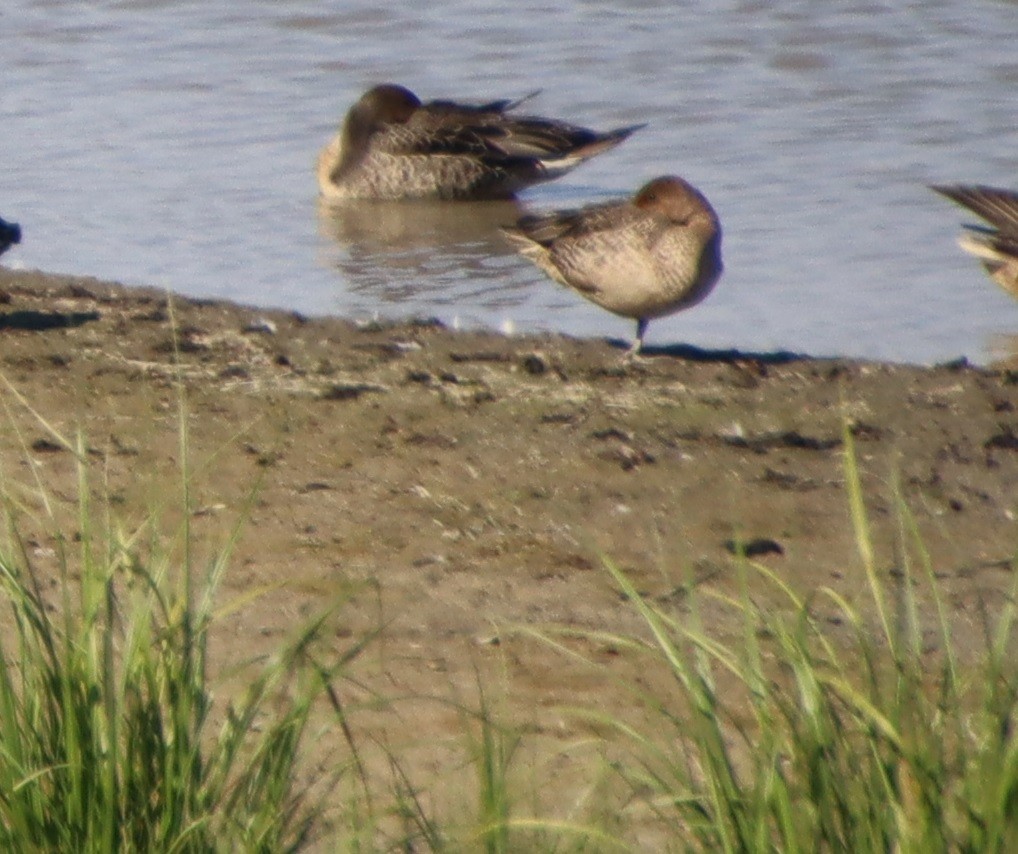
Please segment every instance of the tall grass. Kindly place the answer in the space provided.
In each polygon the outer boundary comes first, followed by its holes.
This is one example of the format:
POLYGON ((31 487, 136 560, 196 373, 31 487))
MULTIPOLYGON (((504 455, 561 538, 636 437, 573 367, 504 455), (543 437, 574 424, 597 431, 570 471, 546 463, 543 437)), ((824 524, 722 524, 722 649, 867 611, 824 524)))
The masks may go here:
MULTIPOLYGON (((649 627, 653 640, 640 646, 673 676, 679 698, 650 697, 658 727, 652 734, 613 720, 629 748, 620 766, 638 804, 650 809, 664 847, 674 850, 745 852, 796 851, 1008 852, 1018 850, 1018 739, 1015 727, 1018 704, 1018 661, 1014 636, 1015 590, 985 622, 985 647, 979 660, 962 662, 956 651, 948 611, 914 520, 903 501, 898 501, 900 536, 897 572, 879 570, 850 432, 844 431, 849 504, 870 605, 856 608, 831 588, 814 592, 832 603, 844 628, 836 635, 812 605, 761 564, 740 560, 741 594, 717 599, 741 615, 743 632, 737 643, 723 643, 700 625, 707 600, 690 585, 690 612, 682 617, 644 599, 622 572, 609 564, 610 573, 649 627), (784 601, 785 607, 756 605, 749 591, 753 573, 784 601), (919 589, 932 601, 937 643, 925 640, 919 589)), ((619 638, 631 648, 634 638, 619 638)))
POLYGON ((538 755, 536 766, 528 764, 535 755, 523 756, 524 725, 509 722, 510 712, 491 699, 491 690, 477 674, 477 703, 460 701, 451 703, 460 716, 463 748, 460 761, 461 773, 453 774, 445 792, 432 785, 421 790, 412 783, 398 755, 390 754, 391 771, 396 782, 395 813, 401 817, 403 832, 386 850, 492 854, 515 854, 519 852, 559 852, 625 851, 629 848, 604 828, 609 823, 596 813, 599 805, 595 803, 589 815, 553 816, 545 801, 548 782, 542 775, 543 761, 559 754, 538 755), (447 802, 440 813, 426 803, 437 795, 447 802))
POLYGON ((59 520, 44 486, 38 482, 30 500, 18 500, 19 490, 6 481, 1 495, 7 536, 0 546, 0 605, 4 610, 0 640, 0 851, 128 852, 297 851, 315 840, 325 800, 337 776, 357 763, 349 756, 337 758, 335 775, 322 780, 305 780, 299 768, 313 708, 331 696, 336 714, 342 714, 333 685, 361 645, 337 656, 319 648, 330 613, 308 622, 268 662, 250 663, 242 671, 250 681, 242 696, 229 703, 216 703, 208 670, 210 633, 216 618, 215 597, 237 535, 238 527, 204 565, 198 565, 191 547, 186 467, 181 469, 183 522, 174 535, 161 532, 154 512, 132 528, 117 520, 109 504, 93 507, 88 456, 83 439, 69 441, 41 421, 76 462, 78 477, 77 534, 66 536, 68 520, 59 520), (52 558, 29 545, 28 530, 52 545, 52 558))
MULTIPOLYGON (((379 773, 371 780, 336 686, 373 635, 357 639, 342 653, 329 653, 328 634, 339 603, 305 625, 266 661, 241 662, 225 669, 232 685, 246 678, 248 687, 238 697, 218 702, 209 669, 210 642, 223 608, 216 599, 246 513, 204 564, 195 555, 211 550, 208 542, 196 543, 191 528, 189 452, 183 397, 179 421, 179 507, 155 507, 132 525, 119 516, 111 500, 95 502, 94 465, 83 437, 65 438, 8 385, 8 391, 72 460, 77 476, 76 516, 68 519, 40 476, 30 485, 10 482, 0 468, 0 498, 5 536, 0 536, 0 851, 165 852, 411 851, 489 852, 588 850, 598 831, 572 822, 553 823, 518 816, 513 767, 520 729, 502 724, 478 677, 479 708, 455 701, 463 722, 463 763, 472 780, 451 815, 435 817, 431 792, 413 785, 401 756, 388 753, 393 792, 384 794, 379 773), (323 711, 331 714, 326 723, 344 735, 331 772, 313 771, 311 719, 321 720, 323 711), (176 528, 166 531, 166 516, 179 517, 176 528)), ((22 441, 24 457, 33 468, 27 443, 22 441)))

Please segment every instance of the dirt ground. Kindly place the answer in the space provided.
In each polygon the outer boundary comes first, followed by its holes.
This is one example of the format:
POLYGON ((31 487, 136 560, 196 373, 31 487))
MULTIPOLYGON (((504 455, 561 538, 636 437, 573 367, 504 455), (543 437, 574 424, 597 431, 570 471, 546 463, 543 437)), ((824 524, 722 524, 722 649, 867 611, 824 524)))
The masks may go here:
MULTIPOLYGON (((896 491, 911 511, 967 648, 978 648, 982 610, 1010 593, 1018 538, 1018 363, 985 369, 958 364, 930 368, 773 354, 654 349, 632 364, 609 342, 451 331, 428 322, 371 326, 178 298, 91 280, 0 270, 0 309, 3 479, 31 486, 35 465, 44 484, 70 512, 77 498, 73 460, 13 392, 65 436, 82 431, 112 506, 136 522, 179 492, 178 379, 186 390, 196 536, 211 549, 247 514, 222 590, 224 602, 252 595, 223 619, 213 647, 218 666, 268 652, 335 593, 347 592, 337 649, 384 622, 344 689, 349 707, 367 707, 375 694, 408 699, 394 707, 353 718, 370 739, 417 747, 412 772, 458 775, 431 746, 458 738, 464 723, 448 698, 476 705, 476 672, 495 673, 500 705, 550 744, 567 744, 590 730, 563 710, 576 705, 625 716, 634 700, 614 685, 616 675, 646 686, 657 677, 611 639, 573 637, 568 644, 597 667, 527 637, 526 630, 646 634, 638 617, 602 567, 606 557, 625 570, 648 598, 682 615, 689 584, 738 591, 732 540, 755 541, 761 561, 803 597, 829 586, 869 614, 868 594, 845 491, 843 423, 851 424, 881 571, 890 579, 902 563, 896 491)), ((729 612, 704 600, 709 630, 734 641, 740 630, 729 612)), ((754 581, 753 596, 786 608, 772 589, 754 581)), ((554 772, 568 778, 568 759, 554 772)))

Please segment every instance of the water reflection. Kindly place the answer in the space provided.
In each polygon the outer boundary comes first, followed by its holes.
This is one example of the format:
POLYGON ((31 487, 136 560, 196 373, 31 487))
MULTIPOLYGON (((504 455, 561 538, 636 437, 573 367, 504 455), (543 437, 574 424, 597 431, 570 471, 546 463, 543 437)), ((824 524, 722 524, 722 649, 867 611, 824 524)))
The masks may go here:
POLYGON ((530 277, 512 276, 513 268, 520 267, 515 253, 498 229, 515 222, 524 210, 516 201, 447 203, 426 201, 394 202, 358 200, 340 204, 318 201, 319 231, 336 242, 340 251, 328 258, 327 263, 340 271, 353 292, 380 302, 405 304, 475 306, 487 308, 519 304, 524 299, 530 277))

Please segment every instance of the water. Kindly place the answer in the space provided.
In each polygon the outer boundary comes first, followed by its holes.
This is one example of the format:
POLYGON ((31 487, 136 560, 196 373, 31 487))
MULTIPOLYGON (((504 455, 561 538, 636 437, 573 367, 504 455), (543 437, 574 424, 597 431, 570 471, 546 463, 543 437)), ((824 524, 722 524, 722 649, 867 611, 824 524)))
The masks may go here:
POLYGON ((1018 189, 1018 3, 1001 0, 925 0, 922 4, 865 0, 688 3, 665 0, 494 3, 470 0, 431 4, 313 3, 302 0, 82 2, 7 0, 1 12, 3 87, 0 91, 0 215, 22 222, 25 242, 3 259, 6 264, 165 287, 179 293, 352 317, 425 315, 468 326, 628 338, 633 327, 550 282, 506 246, 494 229, 519 213, 512 205, 374 206, 332 217, 320 214, 312 163, 347 108, 369 84, 391 80, 407 84, 423 97, 494 98, 543 89, 532 110, 601 128, 645 121, 651 124, 616 150, 522 197, 521 207, 560 207, 627 194, 650 177, 675 171, 703 189, 723 217, 726 273, 711 297, 693 310, 651 323, 648 342, 861 356, 926 363, 963 355, 980 362, 1018 350, 1018 307, 953 242, 966 213, 925 188, 931 182, 980 182, 1018 189))

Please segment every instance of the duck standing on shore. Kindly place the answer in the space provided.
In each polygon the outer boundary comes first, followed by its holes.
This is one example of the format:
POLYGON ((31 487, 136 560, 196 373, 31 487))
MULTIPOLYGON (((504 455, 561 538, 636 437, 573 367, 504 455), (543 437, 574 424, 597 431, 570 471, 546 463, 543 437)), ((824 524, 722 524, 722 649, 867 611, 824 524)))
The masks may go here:
POLYGON ((554 280, 570 287, 606 310, 638 321, 632 353, 640 353, 649 321, 695 305, 710 293, 722 272, 720 221, 705 196, 682 178, 664 175, 645 184, 631 199, 590 205, 579 209, 524 216, 504 232, 518 250, 554 280))
POLYGON ((1011 191, 979 185, 936 185, 932 189, 973 212, 988 222, 989 226, 966 224, 958 242, 965 251, 979 258, 991 278, 1013 297, 1018 298, 1018 193, 1011 191))
POLYGON ((321 194, 328 202, 349 199, 507 199, 528 186, 560 177, 587 159, 615 147, 643 125, 623 127, 603 133, 552 119, 511 113, 527 98, 468 105, 446 100, 423 103, 413 92, 396 84, 382 84, 367 91, 350 109, 337 135, 322 149, 317 162, 317 176, 321 194))
POLYGON ((19 225, 15 223, 10 223, 0 218, 0 256, 12 245, 20 243, 21 237, 21 230, 19 225))

